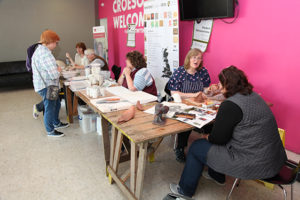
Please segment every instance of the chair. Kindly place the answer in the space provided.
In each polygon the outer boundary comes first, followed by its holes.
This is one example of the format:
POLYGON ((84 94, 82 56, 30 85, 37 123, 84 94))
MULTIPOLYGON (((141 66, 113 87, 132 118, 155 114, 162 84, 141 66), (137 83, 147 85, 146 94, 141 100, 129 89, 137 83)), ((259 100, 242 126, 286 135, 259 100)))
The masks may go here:
POLYGON ((121 67, 119 67, 115 65, 112 66, 112 71, 114 74, 115 80, 118 81, 121 71, 121 67))
MULTIPOLYGON (((293 200, 293 184, 296 180, 299 172, 300 164, 300 160, 297 167, 293 161, 288 160, 281 169, 279 173, 275 176, 271 178, 265 179, 262 180, 262 181, 279 186, 283 191, 285 200, 287 199, 287 193, 285 189, 282 185, 291 185, 291 200, 293 200)), ((239 184, 241 180, 242 179, 236 178, 233 184, 230 192, 227 197, 227 200, 229 200, 232 193, 236 185, 237 188, 239 184)))
POLYGON ((161 99, 161 101, 159 102, 168 101, 166 102, 173 101, 173 97, 171 96, 171 92, 168 88, 169 81, 168 81, 165 86, 164 88, 164 92, 167 94, 161 99))

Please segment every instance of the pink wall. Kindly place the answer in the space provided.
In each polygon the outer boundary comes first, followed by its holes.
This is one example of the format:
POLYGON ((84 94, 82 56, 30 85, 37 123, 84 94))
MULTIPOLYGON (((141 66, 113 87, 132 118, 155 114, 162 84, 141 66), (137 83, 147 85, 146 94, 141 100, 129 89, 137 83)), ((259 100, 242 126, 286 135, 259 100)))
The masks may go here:
MULTIPOLYGON (((136 33, 136 48, 126 46, 127 39, 127 35, 125 32, 127 28, 114 28, 114 22, 113 17, 124 16, 128 16, 128 14, 133 15, 133 13, 139 14, 139 12, 143 12, 143 7, 139 8, 137 4, 135 9, 126 10, 124 13, 123 11, 116 13, 113 12, 113 6, 117 7, 118 6, 113 4, 115 0, 99 0, 99 18, 107 18, 108 28, 108 45, 109 53, 108 51, 109 65, 110 67, 115 64, 115 65, 125 67, 125 61, 127 52, 134 50, 137 50, 143 53, 144 51, 144 33, 136 33), (104 2, 104 6, 100 5, 104 2)), ((143 2, 143 0, 138 0, 139 3, 143 2)), ((131 3, 130 8, 134 5, 131 3)), ((136 27, 139 28, 144 28, 142 27, 136 27)))
MULTIPOLYGON (((300 0, 291 0, 287 2, 279 0, 268 0, 264 1, 256 0, 240 0, 240 15, 237 21, 233 24, 229 25, 224 23, 220 20, 215 20, 210 43, 204 57, 205 66, 207 67, 214 83, 217 81, 217 76, 221 69, 230 65, 234 65, 244 70, 255 87, 255 91, 262 94, 264 99, 273 103, 274 105, 272 109, 275 115, 279 127, 283 128, 287 131, 286 138, 286 148, 295 152, 300 153, 300 138, 298 125, 300 118, 300 104, 298 103, 300 98, 300 84, 295 80, 299 79, 300 69, 298 65, 300 58, 297 51, 300 46, 300 39, 298 39, 300 32, 300 15, 298 11, 300 4, 300 0)), ((99 18, 108 17, 109 47, 109 65, 116 64, 124 66, 126 52, 134 48, 126 48, 126 35, 123 29, 113 29, 112 15, 113 17, 112 7, 113 0, 100 0, 99 5, 103 2, 105 3, 104 10, 100 5, 99 12, 99 18)), ((189 21, 180 23, 180 64, 182 64, 185 55, 191 46, 192 28, 193 23, 189 21)), ((137 49, 143 52, 144 47, 143 40, 143 33, 137 34, 137 49)))

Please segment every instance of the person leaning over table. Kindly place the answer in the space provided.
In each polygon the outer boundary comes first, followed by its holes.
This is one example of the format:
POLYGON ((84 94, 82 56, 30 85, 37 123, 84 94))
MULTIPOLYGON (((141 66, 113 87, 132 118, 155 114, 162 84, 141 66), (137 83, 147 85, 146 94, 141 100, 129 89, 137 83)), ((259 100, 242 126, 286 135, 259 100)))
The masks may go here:
POLYGON ((44 123, 48 136, 57 137, 65 136, 62 132, 56 131, 59 129, 68 127, 70 125, 67 123, 62 123, 59 119, 60 101, 59 97, 57 100, 48 100, 46 97, 47 91, 47 87, 51 85, 59 86, 59 79, 61 68, 56 66, 56 61, 51 51, 55 49, 60 38, 55 32, 50 30, 46 30, 41 34, 40 39, 40 43, 32 56, 32 62, 33 82, 34 88, 37 93, 43 98, 44 110, 44 123))
MULTIPOLYGON (((207 70, 203 65, 203 53, 198 49, 194 48, 189 51, 186 56, 184 62, 184 66, 180 66, 173 74, 168 83, 168 88, 171 92, 172 95, 178 93, 183 99, 186 98, 196 97, 200 94, 205 95, 203 94, 204 88, 209 86, 211 82, 209 74, 207 70)), ((175 150, 176 160, 180 162, 184 162, 185 158, 184 149, 187 145, 188 138, 191 132, 192 131, 183 132, 178 134, 178 141, 177 146, 175 150)))
POLYGON ((76 44, 76 51, 77 53, 75 55, 75 63, 68 52, 67 51, 66 56, 70 61, 73 67, 79 69, 84 69, 84 66, 87 66, 89 63, 87 56, 84 53, 85 49, 86 51, 86 45, 82 42, 80 42, 76 44))
POLYGON ((123 71, 118 80, 118 84, 123 86, 127 88, 132 91, 142 91, 146 92, 155 96, 157 96, 157 89, 155 83, 155 81, 150 73, 146 67, 147 65, 144 56, 138 51, 132 51, 126 54, 126 66, 123 70, 123 71))
POLYGON ((110 77, 110 72, 108 66, 108 65, 105 59, 100 56, 96 55, 94 49, 87 49, 86 51, 85 49, 85 54, 90 62, 88 66, 84 66, 90 68, 94 65, 99 65, 101 69, 100 74, 104 76, 105 79, 109 79, 110 77))
POLYGON ((191 146, 188 153, 186 162, 179 184, 170 184, 170 189, 174 192, 190 197, 194 195, 201 173, 205 178, 214 180, 217 184, 225 184, 225 174, 236 178, 247 179, 263 179, 270 178, 276 175, 280 170, 287 158, 286 153, 279 135, 276 120, 271 110, 264 100, 256 93, 252 91, 253 87, 248 81, 244 72, 231 65, 230 67, 223 69, 219 75, 220 82, 223 88, 222 92, 227 99, 220 105, 212 131, 210 135, 202 135, 202 139, 196 140, 191 146), (202 173, 204 165, 209 166, 208 170, 202 173))

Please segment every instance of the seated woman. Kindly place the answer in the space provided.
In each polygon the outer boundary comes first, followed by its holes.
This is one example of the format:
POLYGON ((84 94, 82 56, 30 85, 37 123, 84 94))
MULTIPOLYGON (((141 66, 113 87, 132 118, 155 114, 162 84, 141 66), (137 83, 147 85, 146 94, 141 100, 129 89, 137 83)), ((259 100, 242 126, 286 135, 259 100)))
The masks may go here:
POLYGON ((89 62, 85 54, 84 53, 85 49, 86 51, 86 45, 82 42, 80 42, 76 44, 76 49, 77 53, 75 55, 75 63, 73 60, 70 56, 70 55, 67 51, 66 56, 70 61, 71 63, 74 68, 83 69, 84 67, 84 66, 88 65, 89 62))
POLYGON ((123 71, 118 80, 118 84, 123 86, 127 88, 132 91, 143 91, 153 95, 157 96, 157 90, 154 79, 153 78, 149 71, 147 70, 146 65, 147 65, 144 57, 140 52, 136 51, 133 51, 126 54, 126 66, 123 70, 123 71))
MULTIPOLYGON (((204 88, 208 87, 211 82, 210 77, 207 70, 203 65, 203 54, 200 50, 195 48, 190 50, 187 54, 184 61, 184 66, 180 66, 173 74, 168 83, 168 88, 171 92, 171 94, 177 93, 183 98, 189 98, 198 96, 199 94, 203 94, 204 88)), ((176 156, 176 160, 180 162, 184 162, 185 158, 184 149, 187 145, 188 138, 191 132, 192 131, 189 131, 178 134, 178 143, 175 152, 176 156)))
POLYGON ((233 66, 222 70, 219 75, 219 79, 223 89, 223 93, 226 99, 220 106, 212 131, 210 135, 203 135, 201 139, 195 141, 191 146, 188 153, 186 164, 180 179, 179 185, 171 184, 170 189, 174 192, 190 197, 194 195, 196 189, 203 170, 204 164, 209 167, 208 172, 203 172, 205 178, 212 179, 221 185, 225 183, 225 174, 234 177, 244 179, 263 179, 275 176, 280 170, 287 158, 284 148, 279 135, 276 121, 270 108, 258 94, 252 91, 253 87, 248 81, 244 72, 233 66))
POLYGON ((86 51, 85 49, 85 54, 87 57, 90 64, 84 67, 90 67, 90 68, 94 65, 99 65, 101 68, 100 74, 106 79, 109 79, 110 77, 110 72, 108 66, 108 65, 105 59, 95 54, 95 51, 92 49, 87 49, 86 51))

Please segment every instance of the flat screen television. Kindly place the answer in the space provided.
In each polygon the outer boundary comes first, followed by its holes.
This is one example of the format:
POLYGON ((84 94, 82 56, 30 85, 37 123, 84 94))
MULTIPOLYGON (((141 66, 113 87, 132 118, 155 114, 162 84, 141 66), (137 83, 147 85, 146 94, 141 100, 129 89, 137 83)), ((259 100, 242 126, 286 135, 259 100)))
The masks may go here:
POLYGON ((179 0, 180 8, 180 19, 183 20, 194 20, 201 19, 218 18, 222 18, 233 17, 234 15, 234 0, 179 0))

